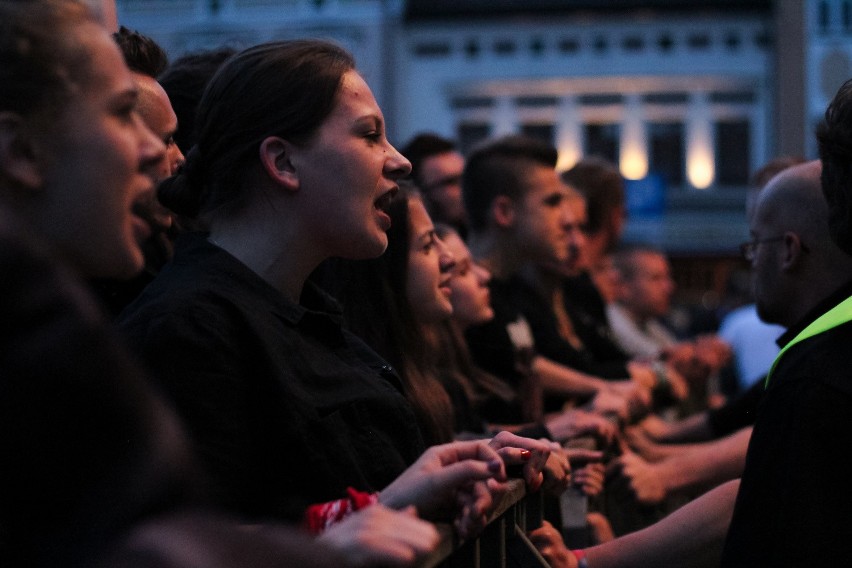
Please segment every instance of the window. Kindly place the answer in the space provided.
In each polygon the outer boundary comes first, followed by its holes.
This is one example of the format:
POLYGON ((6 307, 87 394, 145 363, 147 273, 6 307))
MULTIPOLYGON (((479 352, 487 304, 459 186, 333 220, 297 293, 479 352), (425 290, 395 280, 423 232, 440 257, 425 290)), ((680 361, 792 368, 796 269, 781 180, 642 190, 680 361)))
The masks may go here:
POLYGON ((660 174, 668 187, 677 187, 683 185, 685 168, 684 157, 684 126, 682 122, 653 122, 648 124, 648 134, 650 142, 650 172, 660 174))
POLYGON ((618 163, 620 129, 620 125, 616 124, 587 124, 585 127, 585 138, 586 142, 585 155, 599 155, 609 160, 614 163, 618 163))
POLYGON ((521 127, 521 133, 526 136, 533 138, 552 145, 554 142, 554 124, 523 124, 521 127))
POLYGON ((750 164, 751 129, 748 120, 732 120, 716 122, 716 145, 715 152, 716 160, 717 184, 723 186, 744 186, 748 184, 750 164))

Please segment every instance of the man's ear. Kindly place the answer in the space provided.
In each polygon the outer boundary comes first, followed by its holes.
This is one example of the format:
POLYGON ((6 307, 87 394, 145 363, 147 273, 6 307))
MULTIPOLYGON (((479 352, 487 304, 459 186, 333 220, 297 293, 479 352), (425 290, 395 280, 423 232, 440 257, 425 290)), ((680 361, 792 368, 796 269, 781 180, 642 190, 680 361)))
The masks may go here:
POLYGON ((299 187, 299 179, 293 159, 294 146, 288 141, 278 137, 270 136, 262 141, 259 150, 260 161, 265 172, 272 181, 290 191, 297 191, 299 187))
POLYGON ((14 186, 29 190, 39 189, 43 183, 43 178, 38 158, 37 146, 32 134, 25 122, 18 114, 11 112, 0 112, 0 171, 3 177, 9 179, 14 186))
POLYGON ((514 201, 506 195, 499 195, 493 201, 491 209, 493 218, 496 225, 501 228, 510 228, 514 226, 516 214, 516 209, 514 201))
POLYGON ((789 231, 784 233, 783 248, 783 256, 781 260, 781 266, 783 270, 788 271, 796 267, 801 261, 803 256, 806 252, 806 248, 802 242, 800 236, 794 232, 789 231))

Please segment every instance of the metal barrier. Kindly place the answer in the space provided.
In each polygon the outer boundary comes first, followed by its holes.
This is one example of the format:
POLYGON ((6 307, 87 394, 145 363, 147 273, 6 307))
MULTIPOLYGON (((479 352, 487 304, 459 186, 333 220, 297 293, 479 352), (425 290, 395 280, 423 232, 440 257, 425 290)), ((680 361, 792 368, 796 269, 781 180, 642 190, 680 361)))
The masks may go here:
POLYGON ((420 568, 444 567, 449 568, 547 568, 548 564, 531 543, 525 534, 542 525, 542 492, 528 495, 523 480, 511 480, 508 484, 509 490, 501 496, 484 530, 478 538, 461 542, 455 535, 453 528, 448 525, 439 525, 438 529, 441 535, 441 541, 437 550, 419 564, 420 568))

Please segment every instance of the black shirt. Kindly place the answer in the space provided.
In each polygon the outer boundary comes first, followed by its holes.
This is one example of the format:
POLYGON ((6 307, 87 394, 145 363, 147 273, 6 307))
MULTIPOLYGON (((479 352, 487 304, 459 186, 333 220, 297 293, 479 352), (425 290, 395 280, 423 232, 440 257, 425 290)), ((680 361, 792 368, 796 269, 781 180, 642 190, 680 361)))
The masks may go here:
POLYGON ((208 242, 204 235, 196 234, 179 238, 174 259, 118 320, 174 403, 215 482, 215 496, 219 504, 245 515, 298 519, 308 504, 345 497, 348 485, 363 491, 381 490, 420 455, 424 447, 414 416, 392 369, 358 338, 341 328, 339 313, 331 299, 311 284, 307 284, 300 304, 295 304, 228 253, 208 242))
POLYGON ((754 424, 760 402, 765 391, 764 380, 762 379, 756 382, 747 390, 734 398, 720 408, 708 410, 708 422, 714 437, 723 437, 740 429, 754 424))
POLYGON ((597 361, 591 352, 584 348, 578 349, 573 346, 560 335, 557 320, 552 307, 537 291, 519 275, 505 280, 493 279, 490 284, 492 305, 510 305, 522 314, 529 324, 533 334, 537 352, 548 359, 579 371, 606 378, 624 379, 629 376, 624 361, 597 361))
POLYGON ((563 284, 565 307, 574 325, 575 331, 582 341, 585 347, 591 354, 596 361, 608 361, 617 364, 625 365, 630 361, 630 356, 624 352, 614 339, 607 317, 605 303, 588 272, 584 272, 577 276, 565 279, 563 284))
MULTIPOLYGON (((841 566, 852 557, 852 491, 850 487, 852 470, 852 376, 851 367, 852 323, 846 323, 802 341, 788 349, 776 367, 759 408, 746 459, 746 465, 723 555, 722 566, 841 566)), ((835 293, 779 338, 779 344, 786 344, 809 324, 852 293, 852 283, 835 293)))

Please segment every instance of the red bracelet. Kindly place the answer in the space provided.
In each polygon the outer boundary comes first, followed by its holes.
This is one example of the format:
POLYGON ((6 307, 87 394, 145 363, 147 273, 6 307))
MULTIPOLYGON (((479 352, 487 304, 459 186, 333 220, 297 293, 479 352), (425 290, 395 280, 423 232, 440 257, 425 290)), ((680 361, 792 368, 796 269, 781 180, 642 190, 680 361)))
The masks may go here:
POLYGON ((572 550, 571 552, 577 560, 577 568, 589 568, 589 564, 586 560, 586 550, 576 549, 578 550, 572 550))
POLYGON ((358 491, 350 487, 347 491, 347 498, 309 506, 306 510, 303 517, 303 526, 313 534, 318 534, 344 519, 353 513, 366 507, 378 502, 378 494, 358 491))

